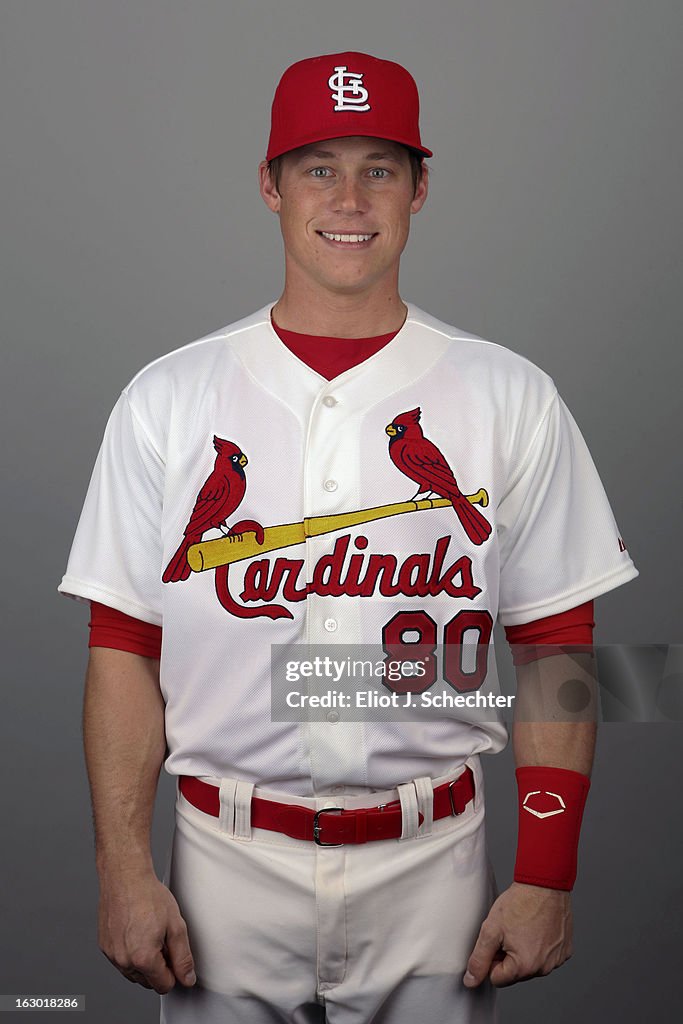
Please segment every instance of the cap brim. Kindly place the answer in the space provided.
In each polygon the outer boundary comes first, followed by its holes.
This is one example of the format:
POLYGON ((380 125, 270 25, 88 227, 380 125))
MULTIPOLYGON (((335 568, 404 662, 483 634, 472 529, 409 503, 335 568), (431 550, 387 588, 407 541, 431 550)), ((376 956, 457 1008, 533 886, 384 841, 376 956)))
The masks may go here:
MULTIPOLYGON (((265 159, 269 161, 294 150, 311 144, 336 138, 351 137, 345 136, 331 135, 327 130, 317 134, 309 135, 301 141, 293 145, 289 144, 286 149, 275 149, 267 152, 265 159)), ((425 147, 417 146, 412 141, 394 136, 377 136, 374 132, 358 130, 353 134, 362 137, 381 138, 398 143, 413 151, 422 157, 433 157, 433 152, 425 147)))

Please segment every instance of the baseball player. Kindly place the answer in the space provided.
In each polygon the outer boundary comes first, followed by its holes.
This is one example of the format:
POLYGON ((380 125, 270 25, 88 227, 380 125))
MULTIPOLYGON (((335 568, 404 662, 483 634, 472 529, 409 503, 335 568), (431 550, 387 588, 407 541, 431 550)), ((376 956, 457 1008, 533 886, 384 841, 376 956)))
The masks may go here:
POLYGON ((514 881, 497 896, 486 851, 480 754, 501 751, 508 734, 497 707, 491 635, 497 619, 515 647, 519 701, 550 700, 568 678, 589 680, 594 598, 637 576, 584 440, 550 377, 523 357, 436 319, 398 295, 399 264, 412 218, 427 201, 430 151, 420 141, 417 85, 401 65, 353 51, 301 60, 285 71, 275 93, 267 155, 259 167, 260 194, 281 223, 286 280, 279 301, 149 364, 123 390, 108 421, 60 591, 91 604, 91 633, 84 716, 85 748, 95 816, 101 949, 127 978, 161 993, 161 1021, 205 1024, 491 1022, 496 988, 551 971, 571 955, 571 907, 580 824, 591 771, 595 726, 593 720, 543 722, 534 713, 512 726, 519 793, 519 829, 514 881), (379 651, 376 668, 388 713, 362 716, 339 700, 314 653, 379 651), (160 766, 177 778, 176 826, 165 880, 155 876, 148 835, 160 766), (288 716, 276 713, 276 649, 300 678, 287 695, 288 716), (436 711, 400 715, 398 705, 430 706, 436 711), (589 648, 583 669, 567 649, 589 648))

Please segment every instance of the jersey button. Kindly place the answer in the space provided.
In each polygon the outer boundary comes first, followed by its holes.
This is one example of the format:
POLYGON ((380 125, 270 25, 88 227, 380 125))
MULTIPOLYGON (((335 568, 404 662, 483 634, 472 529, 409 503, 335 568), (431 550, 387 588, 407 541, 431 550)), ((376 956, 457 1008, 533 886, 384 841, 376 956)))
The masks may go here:
POLYGON ((338 484, 336 480, 332 479, 329 479, 324 482, 324 489, 329 492, 333 492, 337 490, 338 484))
POLYGON ((333 618, 327 618, 324 623, 324 628, 329 632, 335 632, 338 626, 337 620, 333 618))
POLYGON ((338 722, 340 718, 339 712, 333 710, 328 712, 326 717, 329 723, 334 724, 338 722))
POLYGON ((331 395, 328 395, 323 398, 322 403, 326 408, 332 408, 338 404, 338 400, 331 395))

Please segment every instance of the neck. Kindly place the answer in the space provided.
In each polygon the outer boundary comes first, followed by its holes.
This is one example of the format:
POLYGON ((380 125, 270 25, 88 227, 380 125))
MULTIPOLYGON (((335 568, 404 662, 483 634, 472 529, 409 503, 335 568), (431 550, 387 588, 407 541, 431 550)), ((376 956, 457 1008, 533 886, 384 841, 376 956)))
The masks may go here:
POLYGON ((345 338, 368 338, 399 331, 407 317, 407 308, 398 294, 370 300, 365 296, 330 296, 314 302, 299 301, 293 302, 286 289, 272 310, 272 320, 282 329, 315 336, 345 338))

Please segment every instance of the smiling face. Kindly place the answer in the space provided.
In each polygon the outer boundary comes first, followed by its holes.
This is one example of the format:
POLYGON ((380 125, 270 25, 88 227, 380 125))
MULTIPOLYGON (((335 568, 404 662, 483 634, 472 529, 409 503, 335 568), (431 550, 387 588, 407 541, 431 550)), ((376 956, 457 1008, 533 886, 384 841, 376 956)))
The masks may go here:
POLYGON ((408 237, 411 214, 418 212, 426 200, 428 180, 426 167, 414 192, 409 155, 404 146, 386 140, 362 137, 349 137, 314 143, 283 155, 279 193, 264 161, 259 168, 261 193, 268 206, 279 215, 285 249, 286 271, 286 290, 309 300, 318 296, 371 296, 397 294, 399 261, 408 237))

